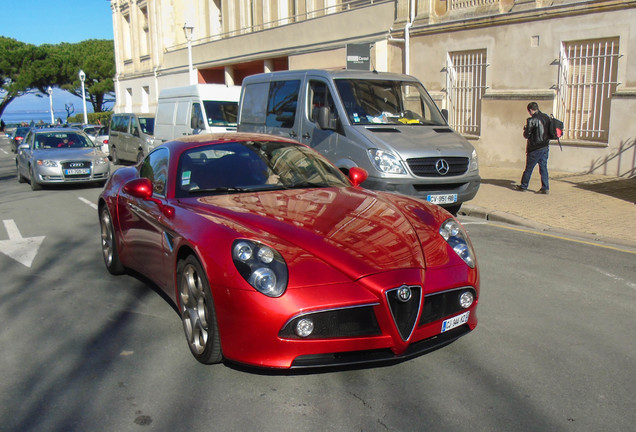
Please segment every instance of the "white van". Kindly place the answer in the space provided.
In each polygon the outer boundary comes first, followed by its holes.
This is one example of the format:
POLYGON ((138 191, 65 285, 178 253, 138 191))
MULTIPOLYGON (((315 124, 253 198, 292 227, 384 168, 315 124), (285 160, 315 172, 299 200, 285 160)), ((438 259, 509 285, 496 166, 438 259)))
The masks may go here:
POLYGON ((221 84, 197 84, 188 86, 164 89, 160 91, 155 119, 155 138, 159 139, 164 142, 178 138, 182 136, 208 132, 221 132, 236 131, 238 104, 241 88, 240 86, 228 86, 221 84))
POLYGON ((447 114, 440 111, 422 84, 414 77, 399 74, 357 71, 298 70, 277 72, 248 76, 243 80, 239 114, 238 132, 257 132, 290 137, 312 147, 323 154, 345 173, 352 167, 363 167, 370 175, 362 186, 372 189, 396 192, 421 198, 444 207, 453 213, 458 211, 462 203, 474 198, 480 185, 477 154, 473 146, 463 137, 451 129, 446 120, 447 114))

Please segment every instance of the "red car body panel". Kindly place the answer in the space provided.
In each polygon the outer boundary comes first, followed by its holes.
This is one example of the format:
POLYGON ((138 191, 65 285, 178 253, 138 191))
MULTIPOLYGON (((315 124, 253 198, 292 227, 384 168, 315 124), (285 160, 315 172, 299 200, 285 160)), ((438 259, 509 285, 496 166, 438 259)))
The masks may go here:
MULTIPOLYGON (((124 167, 114 172, 100 197, 100 205, 106 205, 112 217, 120 259, 124 266, 138 271, 156 283, 178 305, 176 270, 178 260, 188 253, 195 254, 206 272, 215 306, 223 358, 250 365, 281 368, 293 367, 296 358, 339 353, 389 351, 397 358, 408 353, 409 347, 416 342, 439 337, 443 318, 416 325, 406 341, 399 332, 387 302, 387 291, 404 285, 422 288, 422 304, 426 303, 426 296, 459 288, 471 287, 476 293, 463 334, 477 326, 476 309, 479 297, 479 267, 470 268, 438 233, 440 225, 451 216, 440 207, 404 196, 368 191, 358 187, 281 190, 179 198, 175 198, 175 181, 169 181, 165 196, 143 201, 126 193, 124 185, 140 176, 138 167, 124 167), (281 329, 294 318, 312 312, 352 308, 371 307, 380 330, 379 334, 365 336, 306 339, 282 336, 281 329), (237 239, 250 239, 272 247, 282 255, 288 268, 288 282, 286 292, 278 298, 268 297, 255 290, 238 272, 231 256, 232 244, 237 239)), ((285 140, 268 136, 234 134, 222 136, 199 136, 167 144, 170 154, 169 179, 177 178, 177 161, 183 151, 194 146, 230 140, 285 140)), ((420 307, 417 323, 423 313, 420 307)))

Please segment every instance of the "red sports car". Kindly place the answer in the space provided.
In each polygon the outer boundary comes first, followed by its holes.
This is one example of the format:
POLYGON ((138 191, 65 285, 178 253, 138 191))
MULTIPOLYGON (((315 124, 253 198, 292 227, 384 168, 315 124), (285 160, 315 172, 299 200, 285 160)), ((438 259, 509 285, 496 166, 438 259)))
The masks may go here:
POLYGON ((180 312, 188 344, 195 358, 205 364, 227 360, 258 367, 297 368, 402 360, 442 347, 471 331, 477 325, 476 308, 479 296, 479 272, 470 240, 461 225, 441 207, 402 195, 365 190, 358 185, 367 178, 363 169, 351 168, 348 178, 314 150, 291 140, 264 135, 229 134, 193 136, 159 146, 138 165, 118 169, 109 179, 99 200, 102 249, 107 270, 116 275, 131 269, 147 276, 170 297, 180 312))

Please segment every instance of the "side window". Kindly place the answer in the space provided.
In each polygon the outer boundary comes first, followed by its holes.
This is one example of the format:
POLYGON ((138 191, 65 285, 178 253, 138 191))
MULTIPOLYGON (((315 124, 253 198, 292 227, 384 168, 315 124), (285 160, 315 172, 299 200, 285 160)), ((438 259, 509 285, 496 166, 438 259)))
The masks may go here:
POLYGON ((147 178, 153 183, 153 193, 165 198, 168 176, 169 152, 167 148, 159 148, 148 155, 140 167, 140 177, 147 178))
POLYGON ((307 116, 311 121, 316 122, 319 109, 326 106, 329 110, 331 119, 335 119, 338 117, 334 101, 329 91, 327 84, 323 81, 311 80, 309 83, 307 102, 308 102, 307 111, 307 116))
POLYGON ((300 84, 299 80, 272 82, 270 87, 267 110, 266 122, 266 126, 271 127, 288 128, 292 128, 295 122, 295 117, 299 92, 300 84))
POLYGON ((191 119, 191 123, 190 123, 194 130, 195 129, 201 129, 200 125, 201 126, 205 124, 203 120, 203 116, 201 107, 200 103, 193 103, 192 106, 191 119))
POLYGON ((269 91, 269 82, 264 83, 257 83, 246 85, 243 92, 243 98, 241 106, 241 124, 265 125, 266 110, 269 91))

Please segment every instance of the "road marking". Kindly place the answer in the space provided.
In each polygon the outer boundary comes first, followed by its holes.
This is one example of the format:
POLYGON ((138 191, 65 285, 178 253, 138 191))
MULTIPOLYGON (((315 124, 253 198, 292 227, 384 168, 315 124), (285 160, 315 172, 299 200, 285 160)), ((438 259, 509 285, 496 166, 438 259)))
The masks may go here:
POLYGON ((13 219, 8 220, 4 220, 3 223, 7 232, 9 239, 0 241, 0 251, 6 255, 27 267, 31 267, 32 263, 45 236, 41 236, 28 238, 23 238, 16 224, 13 219))
POLYGON ((7 151, 1 148, 0 147, 0 151, 5 154, 9 154, 7 151))
POLYGON ((527 233, 568 241, 613 250, 632 254, 636 254, 636 250, 625 249, 620 247, 601 244, 594 242, 582 240, 575 239, 567 237, 533 230, 514 227, 490 222, 491 226, 494 226, 510 230, 527 233))
POLYGON ((89 200, 82 197, 78 197, 79 200, 97 210, 97 205, 89 200))

